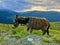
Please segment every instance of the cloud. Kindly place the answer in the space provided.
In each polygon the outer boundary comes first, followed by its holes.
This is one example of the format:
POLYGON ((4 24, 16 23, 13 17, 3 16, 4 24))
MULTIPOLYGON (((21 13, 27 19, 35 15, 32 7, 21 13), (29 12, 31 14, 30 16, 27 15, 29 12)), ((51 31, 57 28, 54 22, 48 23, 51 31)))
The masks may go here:
MULTIPOLYGON (((60 12, 60 8, 52 8, 54 9, 50 8, 52 9, 47 9, 46 7, 40 6, 33 6, 28 9, 21 10, 23 11, 21 12, 31 11, 35 11, 33 10, 38 11, 55 11, 60 12)), ((19 12, 19 11, 18 10, 18 12, 19 12)))
POLYGON ((19 10, 22 10, 30 7, 31 5, 31 4, 23 0, 13 0, 15 1, 9 0, 0 0, 2 3, 1 2, 0 5, 0 10, 1 8, 1 7, 12 10, 17 10, 15 11, 19 10), (2 2, 2 1, 3 1, 4 2, 2 2))
POLYGON ((0 4, 1 3, 3 2, 0 0, 0 4))
POLYGON ((60 12, 60 9, 51 9, 48 11, 55 11, 60 12))
POLYGON ((25 0, 32 4, 33 7, 30 9, 29 10, 33 9, 36 10, 40 10, 43 11, 39 8, 44 7, 43 9, 44 11, 47 10, 47 11, 51 10, 56 11, 60 11, 59 8, 60 10, 60 0, 25 0), (37 9, 37 8, 38 8, 39 9, 37 9), (44 9, 45 8, 47 9, 44 9))
POLYGON ((0 9, 4 8, 16 11, 28 11, 31 10, 29 11, 33 10, 44 11, 54 10, 55 11, 60 11, 60 0, 13 0, 15 1, 11 0, 0 0, 0 9))
POLYGON ((33 6, 28 9, 21 10, 24 11, 35 11, 33 10, 42 11, 47 11, 47 8, 42 6, 33 6))
POLYGON ((35 6, 34 8, 34 6, 30 9, 35 10, 42 10, 40 11, 46 10, 46 8, 42 6, 35 6))

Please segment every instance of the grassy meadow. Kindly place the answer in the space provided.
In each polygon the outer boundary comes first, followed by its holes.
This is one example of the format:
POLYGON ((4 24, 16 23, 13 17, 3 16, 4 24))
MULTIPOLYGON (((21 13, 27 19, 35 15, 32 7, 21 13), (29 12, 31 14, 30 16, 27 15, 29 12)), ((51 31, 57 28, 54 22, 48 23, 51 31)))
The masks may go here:
MULTIPOLYGON (((27 29, 26 25, 21 25, 23 26, 20 25, 15 29, 12 28, 12 24, 1 24, 0 22, 0 34, 2 32, 3 33, 7 33, 10 29, 12 31, 16 31, 16 34, 10 33, 9 33, 11 37, 20 38, 25 37, 31 34, 28 32, 27 33, 27 29)), ((50 26, 51 25, 49 30, 50 32, 51 37, 48 38, 47 34, 43 36, 42 41, 47 42, 60 42, 60 22, 50 22, 50 26)), ((42 31, 41 30, 35 31, 37 30, 33 30, 33 33, 30 35, 35 34, 42 36, 42 31)), ((2 39, 4 38, 0 37, 0 41, 4 40, 2 39)))

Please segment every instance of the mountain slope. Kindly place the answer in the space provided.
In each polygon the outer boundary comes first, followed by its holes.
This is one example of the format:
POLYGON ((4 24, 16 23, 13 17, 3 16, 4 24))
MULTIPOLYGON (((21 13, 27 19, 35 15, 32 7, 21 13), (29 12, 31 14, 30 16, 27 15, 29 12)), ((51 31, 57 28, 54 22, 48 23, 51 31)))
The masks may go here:
POLYGON ((60 12, 48 11, 34 11, 22 12, 17 12, 6 9, 0 9, 0 23, 13 23, 13 20, 16 14, 18 14, 20 16, 30 17, 30 16, 34 17, 38 17, 43 18, 44 17, 48 19, 50 21, 57 22, 55 21, 60 21, 60 12))
POLYGON ((43 11, 30 11, 28 12, 21 12, 23 13, 20 12, 21 17, 22 16, 24 16, 29 17, 27 16, 39 17, 43 18, 44 17, 48 19, 50 21, 55 21, 53 22, 58 21, 60 21, 60 12, 50 11, 45 11, 47 12, 43 11))
POLYGON ((1 9, 0 12, 0 23, 12 23, 14 17, 17 13, 13 11, 5 9, 1 9))

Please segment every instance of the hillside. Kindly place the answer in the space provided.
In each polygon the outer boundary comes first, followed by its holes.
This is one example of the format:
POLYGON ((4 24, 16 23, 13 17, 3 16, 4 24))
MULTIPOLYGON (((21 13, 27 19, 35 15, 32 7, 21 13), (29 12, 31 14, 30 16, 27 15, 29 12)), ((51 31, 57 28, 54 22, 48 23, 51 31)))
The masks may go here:
MULTIPOLYGON (((32 34, 30 34, 29 31, 28 33, 26 29, 27 29, 26 25, 20 26, 22 25, 19 26, 15 29, 12 28, 12 24, 0 24, 0 44, 3 45, 8 45, 6 44, 11 45, 17 44, 17 45, 23 44, 22 45, 30 44, 35 45, 36 43, 36 45, 40 44, 43 45, 41 44, 46 45, 60 45, 60 27, 59 29, 60 25, 60 22, 51 22, 51 24, 50 22, 51 26, 49 30, 50 32, 51 37, 49 37, 46 35, 42 36, 42 31, 40 30, 33 30, 32 34), (31 39, 32 37, 33 41, 37 41, 34 43, 32 43, 28 41, 27 43, 27 40, 28 38, 31 39), (14 31, 16 31, 16 34, 14 34, 14 31), (55 28, 55 26, 56 26, 56 27, 55 28), (22 43, 21 42, 22 40, 22 43), (17 43, 17 42, 18 42, 19 43, 17 43)), ((32 40, 30 40, 30 41, 31 41, 32 40)))
POLYGON ((13 20, 16 14, 18 14, 20 16, 30 17, 30 16, 34 17, 38 17, 43 18, 43 17, 47 18, 50 22, 55 22, 60 21, 60 12, 48 11, 44 12, 46 11, 34 11, 22 12, 16 12, 11 10, 5 9, 0 9, 0 23, 13 23, 13 20))
POLYGON ((11 10, 5 9, 0 9, 0 23, 12 23, 14 18, 14 17, 17 13, 11 10))

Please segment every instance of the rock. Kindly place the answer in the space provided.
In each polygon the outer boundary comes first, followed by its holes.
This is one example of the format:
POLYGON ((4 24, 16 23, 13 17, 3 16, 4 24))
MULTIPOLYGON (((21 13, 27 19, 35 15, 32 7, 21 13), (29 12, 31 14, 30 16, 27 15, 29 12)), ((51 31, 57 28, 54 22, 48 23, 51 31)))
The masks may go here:
POLYGON ((21 39, 22 43, 22 45, 41 45, 41 37, 38 35, 30 35, 28 36, 23 39, 21 39))
MULTIPOLYGON (((10 33, 11 35, 11 31, 6 32, 8 33, 1 33, 0 36, 4 38, 4 39, 1 43, 0 41, 0 45, 60 45, 60 43, 53 42, 49 43, 48 42, 44 42, 41 40, 47 38, 44 36, 37 35, 31 34, 33 35, 29 35, 26 37, 22 38, 18 38, 18 39, 15 37, 11 37, 10 33)), ((52 37, 50 37, 48 38, 47 36, 48 39, 52 37)))

